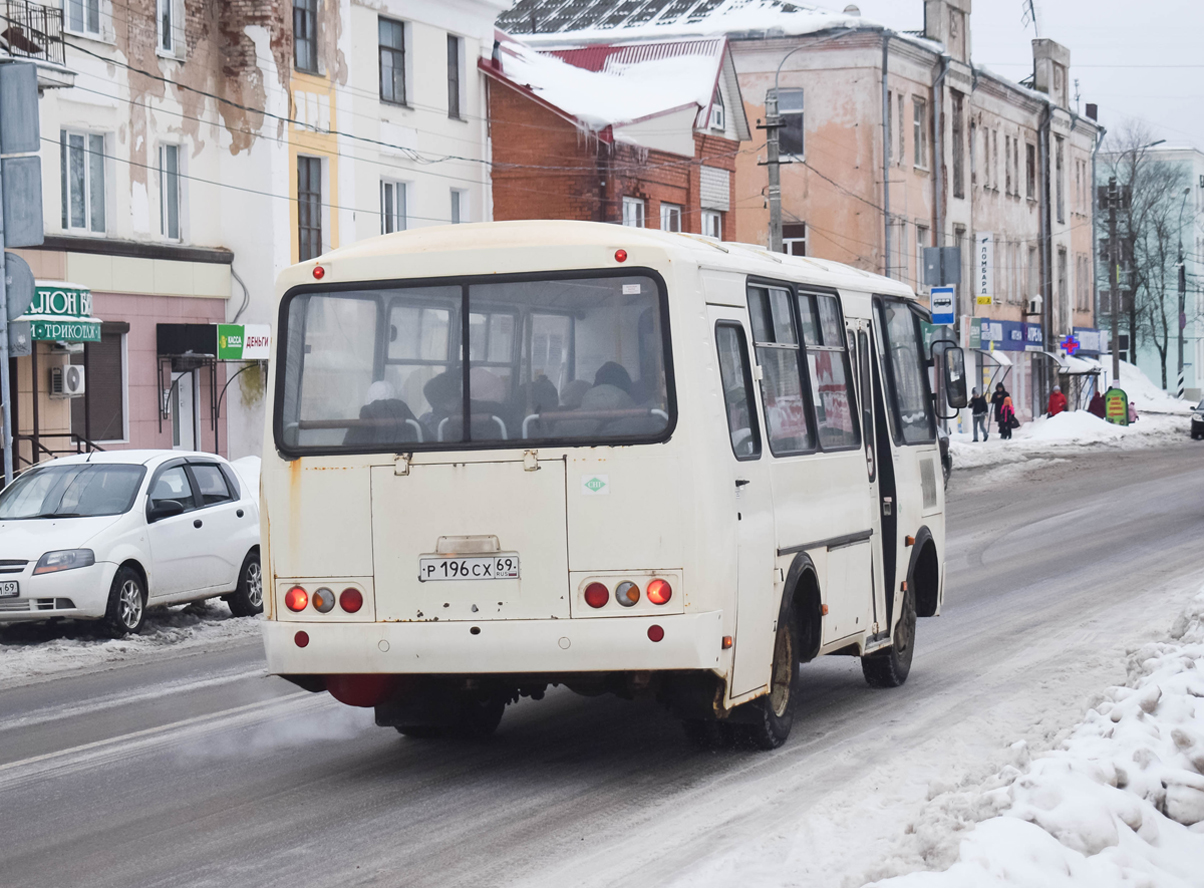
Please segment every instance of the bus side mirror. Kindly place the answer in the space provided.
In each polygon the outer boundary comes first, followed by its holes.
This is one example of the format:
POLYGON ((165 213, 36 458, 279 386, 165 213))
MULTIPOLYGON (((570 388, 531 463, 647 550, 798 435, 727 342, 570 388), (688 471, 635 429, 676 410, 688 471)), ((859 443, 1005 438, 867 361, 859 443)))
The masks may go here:
POLYGON ((950 408, 957 410, 967 407, 968 401, 964 351, 959 347, 951 347, 944 351, 944 376, 946 397, 950 408))

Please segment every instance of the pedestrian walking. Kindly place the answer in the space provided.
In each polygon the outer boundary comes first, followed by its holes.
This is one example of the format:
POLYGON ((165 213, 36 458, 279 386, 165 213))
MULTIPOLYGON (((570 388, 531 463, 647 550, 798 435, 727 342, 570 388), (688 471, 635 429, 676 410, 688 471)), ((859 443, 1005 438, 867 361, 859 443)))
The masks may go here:
POLYGON ((1000 412, 1004 399, 1011 395, 1004 387, 1003 383, 1001 382, 996 385, 995 391, 991 399, 992 414, 996 422, 1000 422, 1000 412))
POLYGON ((1005 395, 999 409, 998 423, 1000 438, 1004 440, 1010 440, 1012 437, 1012 430, 1018 423, 1015 417, 1015 411, 1010 396, 1005 395))
POLYGON ((1138 415, 1135 402, 1129 400, 1128 405, 1128 419, 1130 424, 1135 423, 1138 419, 1138 415))
POLYGON ((1062 392, 1060 386, 1054 385, 1048 401, 1048 415, 1052 417, 1066 410, 1067 406, 1067 400, 1065 396, 1062 392))
POLYGON ((973 432, 973 441, 978 442, 978 431, 981 426, 984 442, 989 439, 987 422, 988 416, 988 404, 986 398, 974 387, 970 401, 970 406, 972 414, 973 432))

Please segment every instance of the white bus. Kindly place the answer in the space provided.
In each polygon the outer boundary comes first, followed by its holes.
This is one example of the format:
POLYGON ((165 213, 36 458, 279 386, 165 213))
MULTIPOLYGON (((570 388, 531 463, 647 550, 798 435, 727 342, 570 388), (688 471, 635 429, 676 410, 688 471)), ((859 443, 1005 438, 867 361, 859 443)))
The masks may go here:
POLYGON ((379 237, 289 268, 281 276, 262 482, 268 671, 348 704, 375 707, 376 722, 412 736, 494 731, 507 703, 560 683, 583 694, 656 695, 699 742, 777 747, 786 739, 800 692, 800 665, 826 653, 858 656, 871 685, 900 686, 912 664, 916 617, 939 614, 943 595, 944 507, 935 413, 966 398, 960 351, 950 347, 934 372, 923 339, 924 311, 904 284, 839 265, 686 235, 590 223, 535 221, 430 228, 379 237), (937 405, 931 380, 948 393, 937 405))

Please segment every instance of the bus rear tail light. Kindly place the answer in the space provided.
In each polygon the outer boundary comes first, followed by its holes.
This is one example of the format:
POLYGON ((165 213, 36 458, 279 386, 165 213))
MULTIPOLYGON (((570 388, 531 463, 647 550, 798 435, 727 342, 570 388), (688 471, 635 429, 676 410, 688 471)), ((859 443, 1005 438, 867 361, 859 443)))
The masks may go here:
POLYGON ((312 597, 312 602, 315 609, 322 613, 327 613, 333 609, 336 601, 335 595, 331 589, 323 587, 315 591, 312 597))
POLYGON ((308 633, 302 630, 295 633, 294 639, 297 646, 304 649, 309 643, 310 639, 308 633))
POLYGON ((654 579, 649 584, 647 588, 646 593, 648 600, 657 605, 662 605, 667 603, 672 597, 672 590, 670 584, 666 581, 662 579, 654 579))
POLYGON ((647 633, 649 639, 653 642, 660 642, 664 637, 664 630, 660 625, 654 624, 648 628, 647 633))
POLYGON ((361 592, 357 588, 350 587, 343 590, 339 597, 339 602, 343 610, 349 613, 355 613, 359 611, 363 604, 363 597, 361 592))
POLYGON ((304 588, 297 586, 289 588, 285 596, 285 603, 288 609, 294 612, 299 612, 305 609, 308 603, 308 595, 304 588))
POLYGON ((640 589, 635 583, 628 581, 623 581, 616 588, 615 594, 616 600, 619 604, 625 607, 632 607, 639 601, 640 595, 640 589))
POLYGON ((603 607, 608 601, 610 596, 607 587, 601 583, 595 582, 589 584, 585 590, 584 594, 584 598, 587 604, 595 609, 603 607))

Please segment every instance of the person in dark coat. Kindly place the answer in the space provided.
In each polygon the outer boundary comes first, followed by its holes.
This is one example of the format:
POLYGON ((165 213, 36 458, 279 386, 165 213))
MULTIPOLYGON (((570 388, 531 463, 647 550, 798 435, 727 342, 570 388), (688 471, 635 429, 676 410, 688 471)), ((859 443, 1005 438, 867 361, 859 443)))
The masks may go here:
POLYGON ((390 383, 378 380, 370 385, 365 401, 359 412, 359 418, 364 424, 350 427, 344 437, 344 446, 378 446, 419 440, 415 416, 405 402, 397 398, 394 388, 390 383))
POLYGON ((1010 392, 1006 391, 1002 382, 996 385, 995 393, 992 395, 991 402, 993 418, 996 422, 1000 422, 1000 411, 1002 407, 1004 399, 1009 398, 1010 392))
POLYGON ((1105 419, 1105 402, 1102 393, 1097 390, 1094 394, 1087 409, 1089 413, 1101 419, 1105 419))
POLYGON ((981 395, 978 389, 974 388, 969 404, 972 413, 973 431, 973 441, 978 442, 978 429, 982 428, 984 442, 989 439, 987 422, 988 412, 988 404, 985 397, 981 395))

